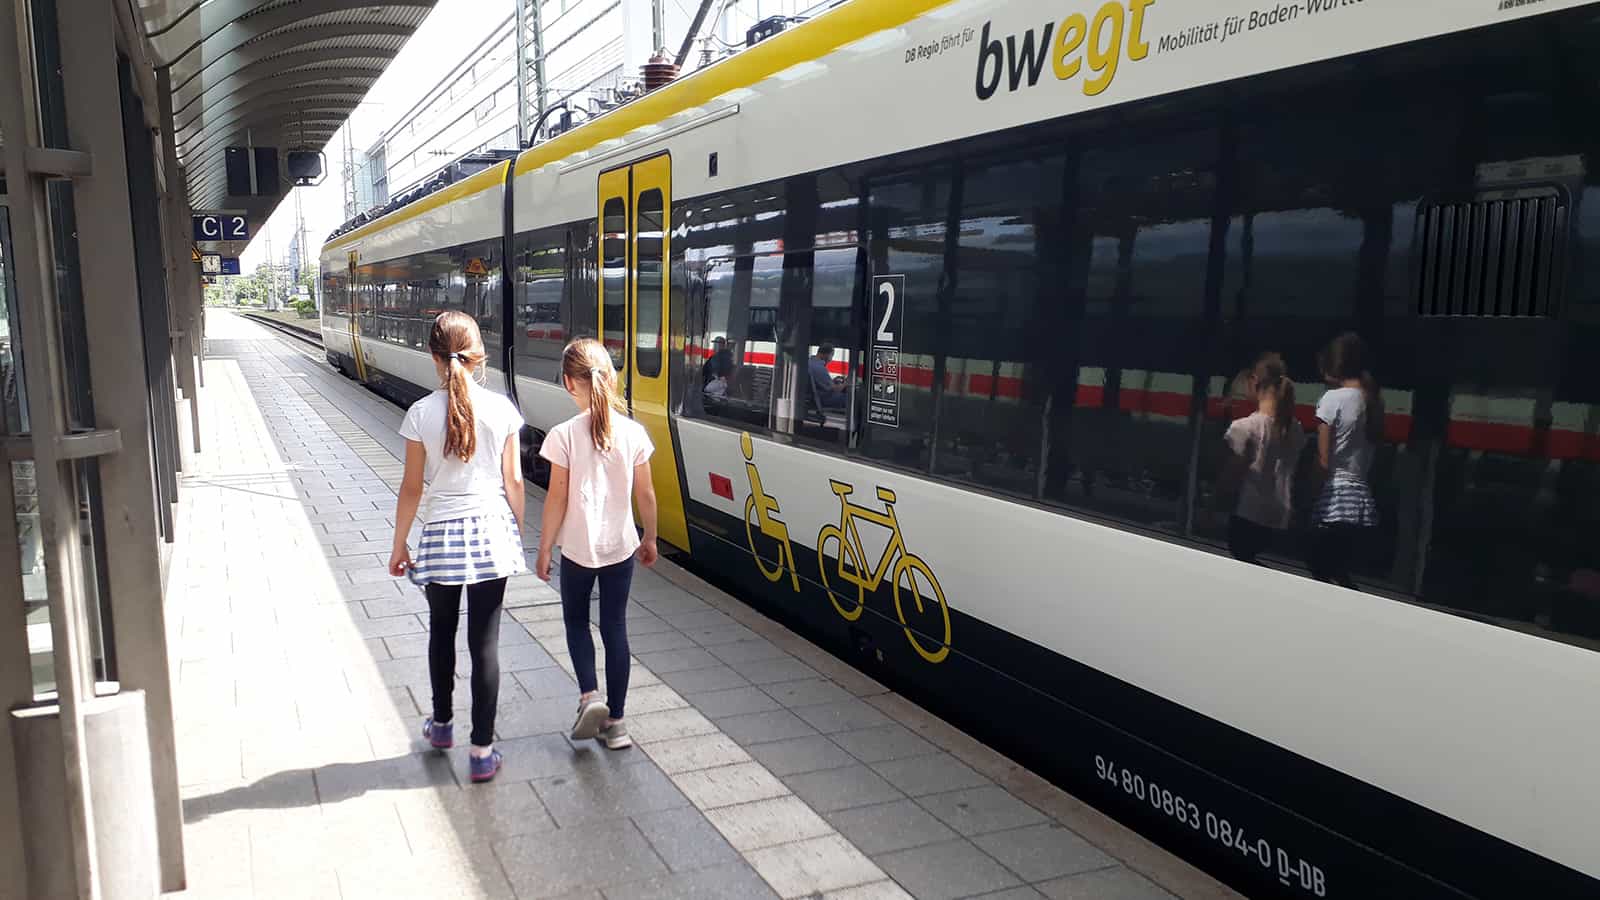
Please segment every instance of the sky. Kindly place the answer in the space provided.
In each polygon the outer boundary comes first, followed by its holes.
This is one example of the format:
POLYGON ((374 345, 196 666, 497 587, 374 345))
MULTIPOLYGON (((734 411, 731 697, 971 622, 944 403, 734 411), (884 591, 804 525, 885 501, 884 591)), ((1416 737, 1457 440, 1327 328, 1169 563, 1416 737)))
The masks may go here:
POLYGON ((314 259, 325 237, 344 221, 344 190, 343 173, 345 130, 350 130, 353 146, 358 155, 426 93, 469 51, 481 42, 497 24, 514 11, 513 0, 439 0, 433 10, 326 147, 326 177, 318 186, 296 188, 286 197, 264 227, 252 224, 256 234, 241 256, 241 273, 249 274, 268 260, 268 246, 273 259, 285 263, 296 225, 295 194, 299 194, 307 243, 314 259))

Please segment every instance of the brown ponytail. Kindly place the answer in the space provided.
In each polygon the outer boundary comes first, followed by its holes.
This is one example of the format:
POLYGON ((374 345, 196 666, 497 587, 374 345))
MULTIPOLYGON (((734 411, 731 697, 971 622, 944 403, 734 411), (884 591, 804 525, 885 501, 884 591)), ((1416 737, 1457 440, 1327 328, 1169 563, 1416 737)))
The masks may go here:
POLYGON ((447 415, 444 455, 457 457, 464 462, 471 459, 476 449, 476 428, 468 378, 485 362, 486 356, 478 326, 470 315, 459 311, 446 311, 435 319, 429 338, 430 352, 446 369, 444 386, 447 392, 447 415))
POLYGON ((611 413, 624 411, 616 383, 616 374, 609 354, 599 342, 590 338, 582 338, 569 343, 563 352, 562 365, 564 376, 575 384, 588 383, 590 390, 589 408, 591 436, 597 449, 603 452, 610 449, 612 442, 611 413))
POLYGON ((1269 393, 1274 402, 1274 415, 1271 431, 1277 437, 1286 439, 1297 425, 1295 418, 1295 403, 1294 382, 1288 377, 1287 368, 1281 356, 1275 353, 1263 355, 1251 373, 1256 391, 1269 393))
POLYGON ((1324 350, 1321 356, 1321 366, 1324 376, 1330 383, 1358 380, 1364 397, 1366 435, 1374 443, 1382 442, 1384 435, 1384 413, 1380 389, 1376 380, 1371 373, 1367 344, 1356 334, 1348 331, 1334 339, 1324 350))

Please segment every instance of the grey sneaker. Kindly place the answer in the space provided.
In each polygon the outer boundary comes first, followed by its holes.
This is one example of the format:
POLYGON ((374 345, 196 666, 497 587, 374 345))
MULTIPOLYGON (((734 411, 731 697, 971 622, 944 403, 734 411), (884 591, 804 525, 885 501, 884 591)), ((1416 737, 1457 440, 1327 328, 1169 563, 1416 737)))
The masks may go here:
POLYGON ((576 720, 571 733, 571 738, 576 741, 594 738, 599 734, 602 726, 609 715, 609 709, 605 703, 595 699, 579 705, 576 720))
POLYGON ((607 727, 602 728, 598 733, 597 738, 611 750, 621 750, 632 746, 633 742, 628 734, 624 722, 618 721, 607 727))

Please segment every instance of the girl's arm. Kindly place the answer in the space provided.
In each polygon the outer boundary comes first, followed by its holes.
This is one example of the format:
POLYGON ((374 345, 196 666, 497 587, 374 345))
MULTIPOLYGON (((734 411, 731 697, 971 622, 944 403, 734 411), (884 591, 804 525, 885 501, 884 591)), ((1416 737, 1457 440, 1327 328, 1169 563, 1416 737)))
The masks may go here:
POLYGON ((502 458, 502 474, 506 498, 516 521, 519 532, 522 530, 525 511, 525 484, 522 476, 520 456, 520 440, 518 434, 514 433, 508 437, 503 449, 502 458))
POLYGON ((644 533, 639 551, 639 559, 645 566, 652 566, 658 557, 657 542, 657 505, 649 463, 635 465, 635 477, 634 498, 640 514, 640 523, 643 527, 644 533))
POLYGON ((543 506, 540 540, 535 573, 543 580, 549 581, 553 549, 560 527, 564 520, 568 502, 569 471, 566 467, 552 463, 548 491, 543 506))
POLYGON ((1317 450, 1318 474, 1325 479, 1331 471, 1331 450, 1333 441, 1332 428, 1328 423, 1318 421, 1317 450))
POLYGON ((422 499, 426 450, 423 444, 417 441, 407 440, 404 473, 397 499, 393 544, 388 569, 392 577, 403 577, 412 563, 406 541, 422 499))

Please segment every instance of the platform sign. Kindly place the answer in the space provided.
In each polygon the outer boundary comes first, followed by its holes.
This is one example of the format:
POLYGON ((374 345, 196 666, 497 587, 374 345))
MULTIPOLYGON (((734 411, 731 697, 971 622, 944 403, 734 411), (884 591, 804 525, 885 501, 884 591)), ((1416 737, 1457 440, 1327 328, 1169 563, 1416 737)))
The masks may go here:
POLYGON ((203 275, 209 276, 213 276, 221 274, 221 257, 217 254, 205 253, 201 255, 201 270, 203 275))
POLYGON ((873 278, 871 365, 869 378, 868 421, 875 425, 898 427, 899 398, 901 382, 900 369, 900 352, 902 337, 905 275, 884 275, 873 278))
POLYGON ((488 274, 488 270, 482 259, 474 257, 469 260, 465 267, 465 274, 469 276, 478 277, 486 277, 488 274))
POLYGON ((197 214, 192 217, 193 239, 197 241, 241 241, 249 239, 249 227, 245 215, 215 213, 213 214, 197 214))
POLYGON ((232 257, 221 257, 220 262, 220 274, 225 275, 237 275, 241 274, 240 258, 232 257))

